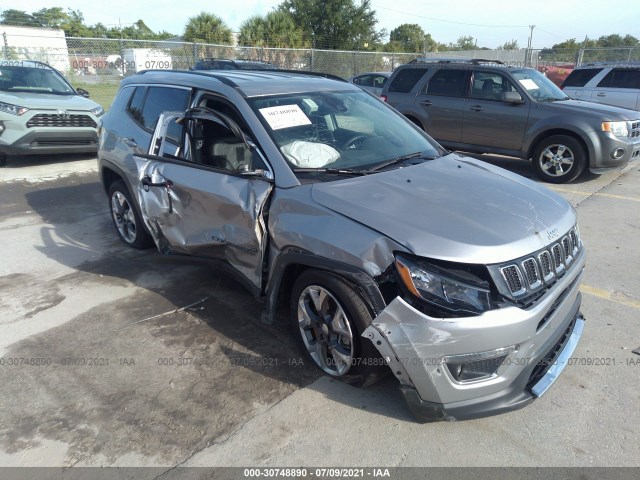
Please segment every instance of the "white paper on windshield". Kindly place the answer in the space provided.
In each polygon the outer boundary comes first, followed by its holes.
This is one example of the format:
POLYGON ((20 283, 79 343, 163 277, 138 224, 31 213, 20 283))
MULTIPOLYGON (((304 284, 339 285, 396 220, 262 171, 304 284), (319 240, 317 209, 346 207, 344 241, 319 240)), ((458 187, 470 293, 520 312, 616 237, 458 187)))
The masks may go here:
POLYGON ((519 81, 522 86, 527 90, 534 90, 539 89, 538 85, 532 80, 530 79, 520 79, 519 81))
POLYGON ((311 124, 311 122, 297 104, 291 104, 293 105, 288 105, 264 108, 260 109, 260 112, 268 123, 272 130, 276 130, 298 126, 311 124))

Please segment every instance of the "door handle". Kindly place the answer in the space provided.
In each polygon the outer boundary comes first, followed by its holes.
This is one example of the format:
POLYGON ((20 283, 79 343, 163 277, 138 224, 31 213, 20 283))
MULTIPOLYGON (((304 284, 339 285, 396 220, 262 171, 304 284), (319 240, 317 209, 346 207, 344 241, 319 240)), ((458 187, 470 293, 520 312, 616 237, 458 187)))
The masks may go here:
POLYGON ((148 192, 150 187, 162 187, 166 188, 167 195, 169 208, 169 213, 173 213, 173 209, 172 200, 171 196, 170 191, 174 183, 169 180, 164 180, 161 182, 153 182, 149 176, 146 176, 141 179, 141 183, 145 192, 148 192))
POLYGON ((607 96, 606 92, 600 92, 596 94, 598 95, 596 96, 601 97, 605 97, 607 96))
POLYGON ((426 106, 431 106, 432 104, 432 102, 428 100, 423 100, 425 101, 421 101, 420 104, 426 106))
POLYGON ((470 110, 477 112, 479 112, 483 110, 483 107, 479 105, 475 105, 475 106, 470 107, 470 110))
POLYGON ((124 144, 132 148, 137 148, 138 145, 134 138, 126 137, 128 138, 123 138, 122 140, 124 144))

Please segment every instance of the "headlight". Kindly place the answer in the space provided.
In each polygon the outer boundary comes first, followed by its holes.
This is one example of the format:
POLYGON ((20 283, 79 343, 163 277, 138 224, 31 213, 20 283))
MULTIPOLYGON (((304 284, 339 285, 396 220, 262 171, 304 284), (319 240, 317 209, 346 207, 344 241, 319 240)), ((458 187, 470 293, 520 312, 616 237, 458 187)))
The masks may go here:
POLYGON ((628 137, 629 132, 626 121, 620 121, 614 122, 609 121, 605 122, 602 122, 602 128, 601 126, 603 132, 609 132, 618 137, 628 137))
POLYGON ((98 117, 104 114, 104 110, 102 106, 99 106, 89 111, 95 116, 98 117))
POLYGON ((397 256, 395 261, 396 267, 404 285, 414 295, 437 307, 441 307, 451 312, 465 312, 475 314, 491 309, 491 301, 490 290, 449 276, 440 268, 421 261, 410 260, 402 256, 397 256))
POLYGON ((27 112, 29 110, 28 108, 15 105, 2 102, 0 102, 0 111, 14 115, 20 116, 27 112))

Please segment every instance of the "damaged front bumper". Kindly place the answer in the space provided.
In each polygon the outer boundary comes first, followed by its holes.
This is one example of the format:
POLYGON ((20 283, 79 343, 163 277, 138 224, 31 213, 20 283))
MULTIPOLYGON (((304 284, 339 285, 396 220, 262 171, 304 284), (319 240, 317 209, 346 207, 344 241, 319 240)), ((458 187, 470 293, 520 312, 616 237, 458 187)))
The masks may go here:
POLYGON ((410 409, 419 421, 461 420, 488 416, 521 408, 543 394, 551 385, 566 366, 578 343, 584 327, 584 319, 579 311, 581 300, 579 289, 586 257, 582 254, 567 273, 534 305, 526 309, 511 307, 493 310, 476 317, 445 319, 431 317, 417 310, 399 297, 392 301, 362 334, 371 340, 399 380, 401 390, 410 409), (466 377, 463 373, 466 367, 471 374, 466 377))

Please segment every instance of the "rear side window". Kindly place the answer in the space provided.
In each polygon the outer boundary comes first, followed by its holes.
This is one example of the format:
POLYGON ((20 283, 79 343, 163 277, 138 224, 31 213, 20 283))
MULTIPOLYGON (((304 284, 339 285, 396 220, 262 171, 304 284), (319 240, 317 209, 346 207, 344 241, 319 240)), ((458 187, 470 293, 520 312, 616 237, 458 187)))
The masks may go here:
POLYGON ((592 68, 590 69, 581 69, 573 70, 568 76, 562 84, 562 88, 569 87, 583 87, 594 77, 604 69, 602 68, 592 68))
POLYGON ((127 108, 127 111, 132 118, 137 122, 141 124, 143 123, 142 115, 142 111, 146 89, 145 87, 136 87, 127 108))
MULTIPOLYGON (((165 111, 183 111, 187 109, 190 94, 190 90, 165 87, 149 87, 142 110, 139 122, 146 128, 150 130, 154 128, 160 114, 165 111)), ((136 99, 137 91, 132 98, 131 107, 136 99)))
POLYGON ((407 93, 411 91, 417 83, 428 70, 425 68, 406 68, 399 71, 393 79, 388 88, 388 92, 401 93, 407 93))
POLYGON ((427 86, 426 94, 457 97, 462 97, 465 95, 465 91, 467 75, 467 71, 459 69, 441 69, 432 76, 427 86))
POLYGON ((598 85, 598 87, 620 88, 633 89, 640 89, 640 69, 617 69, 613 68, 603 79, 598 85))

